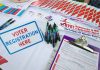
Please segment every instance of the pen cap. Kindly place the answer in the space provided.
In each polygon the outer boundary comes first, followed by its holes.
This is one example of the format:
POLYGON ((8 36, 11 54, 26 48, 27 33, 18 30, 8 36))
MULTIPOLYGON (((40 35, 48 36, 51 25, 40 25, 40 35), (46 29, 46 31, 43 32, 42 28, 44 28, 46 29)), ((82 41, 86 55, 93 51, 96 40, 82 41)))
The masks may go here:
POLYGON ((10 0, 17 3, 22 3, 23 2, 30 1, 28 0, 10 0))

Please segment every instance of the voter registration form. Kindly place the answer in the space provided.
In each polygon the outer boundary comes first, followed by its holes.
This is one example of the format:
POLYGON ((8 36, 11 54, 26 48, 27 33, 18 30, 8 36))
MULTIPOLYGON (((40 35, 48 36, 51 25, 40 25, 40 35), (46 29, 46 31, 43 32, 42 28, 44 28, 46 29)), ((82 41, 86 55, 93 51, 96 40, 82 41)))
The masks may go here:
POLYGON ((98 52, 94 51, 96 53, 92 53, 82 49, 71 44, 69 42, 67 39, 63 39, 63 40, 59 48, 53 61, 51 65, 50 70, 98 70, 98 66, 99 54, 98 52))

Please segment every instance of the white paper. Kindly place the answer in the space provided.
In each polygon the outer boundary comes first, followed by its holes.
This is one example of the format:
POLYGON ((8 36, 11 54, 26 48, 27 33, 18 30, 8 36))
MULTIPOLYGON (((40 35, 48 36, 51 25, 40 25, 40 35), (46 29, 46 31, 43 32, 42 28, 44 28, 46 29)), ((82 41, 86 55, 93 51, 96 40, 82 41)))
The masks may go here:
POLYGON ((94 54, 95 53, 91 53, 85 50, 79 48, 68 43, 67 41, 63 40, 63 42, 59 51, 55 60, 51 69, 52 70, 98 70, 98 59, 99 57, 98 58, 99 54, 98 53, 94 54), (54 65, 54 64, 56 64, 55 68, 54 65), (58 57, 59 54, 59 59, 58 57))

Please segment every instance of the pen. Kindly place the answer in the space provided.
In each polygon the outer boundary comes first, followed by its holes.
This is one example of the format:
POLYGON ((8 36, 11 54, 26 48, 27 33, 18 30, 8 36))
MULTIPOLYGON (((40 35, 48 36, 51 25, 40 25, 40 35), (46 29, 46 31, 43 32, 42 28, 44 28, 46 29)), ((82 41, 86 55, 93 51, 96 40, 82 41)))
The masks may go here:
POLYGON ((4 24, 0 26, 0 30, 4 29, 5 28, 11 24, 15 22, 15 20, 12 21, 12 18, 10 19, 4 23, 4 24))
POLYGON ((45 35, 45 40, 48 44, 50 41, 50 29, 51 25, 49 25, 49 22, 47 22, 45 35))
POLYGON ((46 29, 47 32, 49 27, 49 22, 47 22, 46 29))
POLYGON ((69 41, 69 43, 75 46, 80 48, 89 52, 94 53, 94 51, 88 47, 85 47, 78 45, 72 41, 69 41))
POLYGON ((51 34, 52 30, 51 23, 48 27, 48 32, 47 30, 48 34, 47 41, 48 39, 47 43, 49 43, 50 42, 51 44, 51 34))
POLYGON ((46 30, 45 35, 45 41, 47 42, 48 41, 47 36, 48 38, 48 32, 46 30))
POLYGON ((0 27, 9 22, 13 19, 12 18, 8 20, 2 25, 0 27))
POLYGON ((52 36, 51 34, 52 44, 54 48, 56 44, 56 31, 55 33, 53 28, 52 30, 52 36))

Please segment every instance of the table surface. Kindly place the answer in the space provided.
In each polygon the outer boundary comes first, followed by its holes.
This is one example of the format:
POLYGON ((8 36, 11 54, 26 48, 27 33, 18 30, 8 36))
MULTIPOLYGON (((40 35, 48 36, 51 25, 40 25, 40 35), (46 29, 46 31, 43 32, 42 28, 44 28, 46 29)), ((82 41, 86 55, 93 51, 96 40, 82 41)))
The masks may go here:
MULTIPOLYGON (((8 59, 9 62, 0 66, 2 68, 4 69, 2 70, 45 70, 46 66, 48 63, 48 61, 52 52, 53 48, 51 44, 48 44, 44 41, 38 44, 24 50, 12 55, 9 55, 2 43, 0 40, 0 55, 1 55, 7 59, 8 59)), ((3 22, 4 23, 7 20, 11 18, 14 18, 16 21, 17 22, 13 24, 1 31, 0 32, 1 33, 7 30, 14 28, 18 26, 20 26, 27 23, 35 20, 38 24, 39 27, 44 34, 45 30, 45 29, 47 21, 47 20, 43 17, 52 15, 52 17, 57 19, 57 21, 60 16, 60 15, 55 14, 48 10, 43 10, 39 8, 33 7, 29 7, 25 13, 20 17, 7 14, 1 13, 0 14, 0 24, 1 26, 3 22), (30 11, 33 11, 33 13, 30 13, 30 11)), ((79 35, 75 34, 69 32, 65 33, 61 31, 60 33, 62 37, 65 34, 71 37, 76 39, 80 37, 79 35)), ((97 47, 100 48, 100 43, 97 41, 92 40, 94 39, 88 39, 88 43, 97 47)), ((58 44, 59 46, 59 43, 58 44)))

